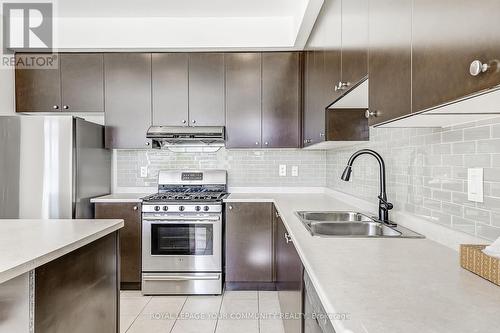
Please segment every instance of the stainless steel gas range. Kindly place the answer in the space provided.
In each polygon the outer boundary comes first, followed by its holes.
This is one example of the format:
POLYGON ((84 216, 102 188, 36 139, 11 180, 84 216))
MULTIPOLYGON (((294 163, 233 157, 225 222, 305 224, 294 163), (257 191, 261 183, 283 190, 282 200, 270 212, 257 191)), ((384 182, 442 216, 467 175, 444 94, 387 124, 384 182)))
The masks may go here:
POLYGON ((227 194, 227 175, 225 170, 212 170, 202 171, 188 170, 186 171, 160 171, 158 181, 158 193, 143 198, 142 217, 142 293, 146 295, 169 294, 222 294, 222 200, 227 194))

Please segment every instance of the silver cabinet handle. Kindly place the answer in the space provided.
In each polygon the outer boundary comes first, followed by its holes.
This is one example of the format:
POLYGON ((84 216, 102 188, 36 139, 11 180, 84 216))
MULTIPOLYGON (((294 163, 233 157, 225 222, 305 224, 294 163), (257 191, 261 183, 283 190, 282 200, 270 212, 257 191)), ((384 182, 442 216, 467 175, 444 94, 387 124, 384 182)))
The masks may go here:
POLYGON ((143 278, 144 281, 177 281, 196 280, 218 280, 221 278, 217 275, 203 276, 176 276, 172 275, 174 276, 148 276, 143 278))
POLYGON ((137 205, 136 207, 135 205, 133 208, 134 211, 137 211, 138 209, 137 205))
POLYGON ((374 111, 366 110, 365 113, 365 117, 368 119, 372 117, 378 117, 379 114, 378 111, 374 111))
POLYGON ((66 110, 70 108, 69 107, 68 105, 64 105, 63 108, 64 109, 66 110))
POLYGON ((195 124, 196 122, 196 120, 192 120, 192 123, 195 124))
POLYGON ((343 82, 341 81, 337 83, 339 84, 335 86, 335 91, 338 92, 336 91, 341 91, 345 90, 350 86, 350 82, 343 82))
POLYGON ((288 233, 284 233, 284 237, 287 244, 290 243, 292 243, 292 240, 288 233))
POLYGON ((150 142, 146 142, 145 145, 148 146, 150 145, 150 142))
POLYGON ((304 143, 310 143, 313 141, 310 139, 306 139, 305 138, 304 143))
POLYGON ((269 145, 269 143, 267 142, 263 143, 266 145, 269 145))
POLYGON ((324 137, 326 135, 322 132, 320 132, 319 135, 320 137, 324 137))
POLYGON ((255 145, 259 145, 259 142, 255 142, 255 145))
POLYGON ((55 109, 59 109, 59 106, 57 105, 53 105, 53 107, 51 108, 55 109))
POLYGON ((233 210, 233 206, 231 205, 229 205, 228 208, 229 210, 233 210))
POLYGON ((278 219, 280 216, 278 212, 276 210, 275 215, 278 219))
POLYGON ((475 60, 470 63, 469 73, 473 76, 477 76, 482 73, 486 72, 491 66, 489 64, 483 63, 479 60, 475 60))
POLYGON ((184 125, 187 121, 186 120, 182 120, 182 122, 184 125))

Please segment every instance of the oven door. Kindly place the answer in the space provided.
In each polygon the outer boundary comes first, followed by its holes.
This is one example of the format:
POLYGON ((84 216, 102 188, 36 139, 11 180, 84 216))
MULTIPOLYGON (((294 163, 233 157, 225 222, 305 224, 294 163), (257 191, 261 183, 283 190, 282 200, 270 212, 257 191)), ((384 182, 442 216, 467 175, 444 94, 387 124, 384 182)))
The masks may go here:
POLYGON ((222 267, 221 262, 222 258, 221 251, 222 244, 221 215, 217 214, 204 216, 186 216, 182 215, 164 216, 143 216, 142 270, 146 272, 220 272, 222 267))

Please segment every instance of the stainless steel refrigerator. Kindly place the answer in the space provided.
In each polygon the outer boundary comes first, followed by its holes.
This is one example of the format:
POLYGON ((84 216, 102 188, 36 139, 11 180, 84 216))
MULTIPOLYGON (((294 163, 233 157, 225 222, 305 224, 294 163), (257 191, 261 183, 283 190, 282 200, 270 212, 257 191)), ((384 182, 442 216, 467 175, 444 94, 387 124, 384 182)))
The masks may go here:
POLYGON ((72 116, 23 116, 0 116, 0 218, 33 218, 54 219, 93 218, 93 208, 90 198, 110 193, 111 183, 111 152, 104 148, 104 127, 72 116))

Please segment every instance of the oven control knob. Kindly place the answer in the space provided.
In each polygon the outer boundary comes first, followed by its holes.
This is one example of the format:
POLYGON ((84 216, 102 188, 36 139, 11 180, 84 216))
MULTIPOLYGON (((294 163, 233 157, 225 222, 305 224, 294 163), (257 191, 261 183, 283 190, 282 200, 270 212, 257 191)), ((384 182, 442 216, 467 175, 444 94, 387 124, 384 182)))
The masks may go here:
POLYGON ((201 207, 200 206, 196 206, 195 209, 196 211, 200 211, 201 209, 201 207))
POLYGON ((209 211, 209 206, 204 206, 203 210, 205 211, 209 211))
POLYGON ((168 206, 163 206, 163 211, 168 211, 168 206))
POLYGON ((154 209, 156 211, 160 211, 160 206, 155 206, 154 209))
POLYGON ((185 207, 183 206, 179 206, 179 211, 184 211, 185 209, 185 207))

